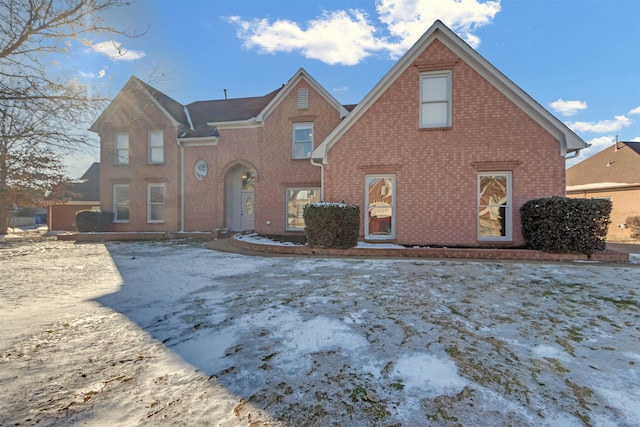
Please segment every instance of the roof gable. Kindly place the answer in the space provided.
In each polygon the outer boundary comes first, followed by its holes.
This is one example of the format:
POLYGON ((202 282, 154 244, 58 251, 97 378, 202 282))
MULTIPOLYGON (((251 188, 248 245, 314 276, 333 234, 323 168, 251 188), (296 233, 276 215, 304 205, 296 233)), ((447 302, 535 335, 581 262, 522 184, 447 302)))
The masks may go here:
POLYGON ((326 163, 329 150, 349 129, 415 61, 426 48, 436 40, 441 42, 463 61, 490 83, 559 141, 562 155, 588 147, 588 144, 504 75, 440 21, 438 19, 374 87, 354 109, 312 153, 312 159, 326 163))
POLYGON ((137 96, 143 96, 148 98, 171 122, 176 127, 181 126, 189 126, 188 120, 184 106, 163 93, 134 76, 132 76, 107 107, 89 129, 91 131, 98 132, 101 124, 110 113, 122 102, 126 94, 132 93, 137 96))
POLYGON ((256 117, 256 121, 263 122, 282 100, 287 97, 300 80, 304 80, 330 104, 339 112, 341 118, 345 117, 350 112, 341 104, 303 68, 300 68, 289 80, 273 99, 265 107, 256 117))
POLYGON ((640 142, 617 142, 617 143, 600 151, 594 155, 567 169, 566 176, 566 182, 568 189, 575 190, 577 186, 583 189, 598 187, 588 184, 601 184, 600 187, 611 186, 614 184, 631 184, 640 185, 640 142))

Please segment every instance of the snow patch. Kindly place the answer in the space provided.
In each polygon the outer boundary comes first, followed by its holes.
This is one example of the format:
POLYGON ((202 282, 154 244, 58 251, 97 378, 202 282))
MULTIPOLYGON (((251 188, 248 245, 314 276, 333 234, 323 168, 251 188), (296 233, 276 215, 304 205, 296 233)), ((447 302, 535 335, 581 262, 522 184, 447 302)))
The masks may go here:
POLYGON ((454 362, 449 360, 443 360, 433 355, 425 354, 419 354, 415 355, 406 355, 401 357, 396 364, 395 369, 398 375, 402 377, 403 384, 408 388, 418 388, 424 390, 431 397, 435 397, 439 395, 457 392, 468 384, 468 381, 458 375, 456 366, 454 362))

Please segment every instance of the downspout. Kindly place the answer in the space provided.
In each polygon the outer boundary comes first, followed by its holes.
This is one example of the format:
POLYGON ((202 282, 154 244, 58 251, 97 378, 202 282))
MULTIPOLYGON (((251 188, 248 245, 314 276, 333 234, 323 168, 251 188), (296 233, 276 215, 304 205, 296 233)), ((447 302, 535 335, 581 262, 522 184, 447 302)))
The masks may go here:
POLYGON ((566 161, 567 160, 572 159, 578 157, 579 153, 579 150, 574 150, 571 155, 568 155, 564 157, 566 161))
POLYGON ((180 232, 183 233, 184 231, 184 223, 185 201, 185 196, 184 191, 185 187, 184 182, 184 144, 177 140, 180 146, 181 160, 180 170, 181 169, 180 173, 181 189, 180 188, 181 196, 181 204, 180 225, 180 232))
POLYGON ((321 180, 320 197, 320 201, 324 201, 324 166, 322 162, 318 163, 315 162, 315 159, 311 158, 310 160, 312 165, 319 167, 320 167, 321 171, 321 180))

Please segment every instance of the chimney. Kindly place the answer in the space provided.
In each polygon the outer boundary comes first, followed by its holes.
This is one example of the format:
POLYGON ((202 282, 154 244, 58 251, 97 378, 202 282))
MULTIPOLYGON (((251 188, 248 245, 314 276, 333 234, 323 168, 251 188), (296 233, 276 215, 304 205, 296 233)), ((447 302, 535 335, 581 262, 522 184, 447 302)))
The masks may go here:
POLYGON ((225 89, 227 88, 223 89, 224 93, 224 99, 227 100, 227 89, 225 89))

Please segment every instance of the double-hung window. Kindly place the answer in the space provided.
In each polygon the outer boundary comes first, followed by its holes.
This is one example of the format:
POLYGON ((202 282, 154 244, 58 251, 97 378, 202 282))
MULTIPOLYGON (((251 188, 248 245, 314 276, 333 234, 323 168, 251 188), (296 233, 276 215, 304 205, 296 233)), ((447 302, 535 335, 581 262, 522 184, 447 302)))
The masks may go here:
POLYGON ((483 172, 478 174, 478 238, 481 240, 490 240, 507 241, 511 240, 512 228, 512 176, 511 172, 483 172))
POLYGON ((451 116, 452 105, 451 74, 450 70, 445 72, 430 72, 421 74, 420 87, 420 128, 436 128, 451 127, 452 123, 451 116))
POLYGON ((304 230, 305 226, 303 214, 304 208, 307 204, 318 202, 319 198, 320 188, 289 188, 286 190, 287 202, 287 224, 286 229, 289 231, 299 231, 304 230))
POLYGON ((292 159, 308 159, 313 149, 313 123, 294 123, 292 127, 292 159))
POLYGON ((366 239, 372 239, 387 240, 395 238, 395 175, 367 175, 365 178, 366 213, 365 226, 365 235, 366 239))
POLYGON ((125 184, 114 184, 113 187, 113 202, 114 222, 118 223, 127 222, 129 221, 129 210, 130 206, 129 201, 129 185, 125 184))
POLYGON ((163 130, 157 131, 148 131, 148 163, 153 164, 160 164, 164 162, 164 147, 163 130))
POLYGON ((147 223, 159 223, 164 222, 165 189, 165 184, 147 184, 147 223))
POLYGON ((125 165, 129 164, 129 137, 128 133, 116 133, 115 136, 114 162, 115 165, 125 165))

